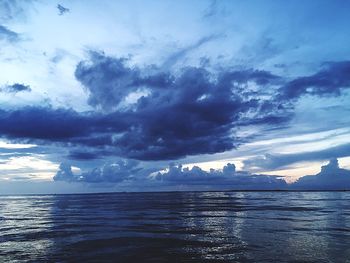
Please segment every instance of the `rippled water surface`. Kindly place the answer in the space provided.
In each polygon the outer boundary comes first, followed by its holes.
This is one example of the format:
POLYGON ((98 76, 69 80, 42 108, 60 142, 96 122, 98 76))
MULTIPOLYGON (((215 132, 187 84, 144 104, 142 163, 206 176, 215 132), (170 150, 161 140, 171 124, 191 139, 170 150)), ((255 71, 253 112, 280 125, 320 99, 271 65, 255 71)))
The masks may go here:
POLYGON ((228 262, 350 262, 350 193, 346 192, 190 192, 185 193, 134 193, 65 195, 0 196, 0 262, 156 262, 211 262, 215 261, 228 262))

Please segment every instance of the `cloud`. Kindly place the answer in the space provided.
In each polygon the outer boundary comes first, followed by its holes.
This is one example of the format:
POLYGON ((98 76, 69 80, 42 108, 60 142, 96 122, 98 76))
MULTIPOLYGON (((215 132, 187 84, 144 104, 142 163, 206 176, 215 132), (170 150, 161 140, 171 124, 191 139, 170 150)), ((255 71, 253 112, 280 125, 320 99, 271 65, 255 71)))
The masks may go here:
POLYGON ((98 151, 92 152, 85 151, 79 150, 74 150, 76 151, 71 151, 69 155, 69 158, 73 160, 91 160, 101 158, 101 157, 107 155, 103 153, 98 151))
POLYGON ((80 178, 76 176, 73 173, 71 165, 70 165, 66 163, 61 163, 59 167, 59 169, 55 176, 53 178, 54 181, 64 181, 71 182, 75 181, 80 178))
POLYGON ((71 109, 55 109, 51 107, 27 107, 10 110, 0 110, 0 135, 10 139, 34 140, 38 143, 57 143, 71 149, 70 158, 78 160, 89 160, 111 155, 140 160, 169 160, 182 158, 191 155, 220 153, 233 149, 250 139, 237 136, 236 131, 247 126, 264 126, 264 129, 274 129, 285 126, 294 115, 287 103, 276 99, 276 92, 284 79, 267 71, 251 69, 237 70, 222 69, 219 73, 211 73, 203 67, 186 67, 175 73, 165 72, 157 68, 130 66, 130 61, 122 58, 110 57, 98 52, 91 52, 88 60, 80 62, 76 67, 75 76, 82 83, 89 95, 88 103, 94 108, 89 112, 77 112, 71 109))
POLYGON ((196 42, 193 44, 186 46, 188 47, 181 48, 170 56, 163 62, 162 67, 164 69, 168 69, 175 65, 179 60, 183 58, 187 55, 192 51, 197 49, 205 44, 223 37, 222 35, 209 35, 211 36, 206 36, 201 38, 196 42))
POLYGON ((109 183, 110 188, 116 185, 125 185, 128 189, 139 188, 154 190, 183 190, 195 188, 196 189, 246 189, 267 189, 271 190, 284 189, 288 186, 285 181, 275 176, 259 175, 250 174, 245 172, 236 172, 235 165, 229 163, 220 170, 211 169, 208 173, 200 168, 195 166, 191 169, 182 167, 182 165, 170 165, 166 172, 154 172, 154 169, 147 169, 140 167, 138 162, 130 160, 120 160, 120 161, 103 165, 102 167, 93 169, 89 171, 78 174, 74 174, 70 165, 65 164, 61 164, 59 170, 53 179, 56 181, 75 182, 81 182, 95 184, 102 184, 109 183))
POLYGON ((337 146, 318 151, 306 152, 297 153, 293 154, 281 154, 275 155, 267 154, 264 156, 258 156, 244 161, 244 169, 256 169, 271 170, 286 167, 295 163, 305 161, 319 161, 326 160, 332 158, 337 158, 350 156, 350 144, 345 144, 337 146))
POLYGON ((57 7, 60 17, 61 16, 71 11, 70 10, 70 9, 65 7, 60 4, 58 4, 57 7))
POLYGON ((171 182, 177 184, 204 184, 212 182, 221 184, 223 179, 225 180, 235 175, 235 165, 228 163, 223 169, 222 171, 211 169, 209 173, 196 166, 190 169, 188 168, 183 168, 182 165, 170 165, 167 172, 159 172, 155 175, 154 179, 164 182, 171 182))
POLYGON ((15 32, 10 30, 6 27, 2 25, 0 25, 0 40, 5 40, 9 42, 16 42, 20 40, 19 34, 15 32))
POLYGON ((320 173, 313 175, 304 176, 298 179, 291 187, 292 189, 323 190, 350 190, 350 171, 348 170, 339 168, 338 159, 331 159, 327 165, 321 167, 320 173))
POLYGON ((310 76, 306 76, 297 78, 289 82, 284 86, 280 90, 280 94, 279 98, 285 100, 291 100, 296 99, 304 95, 319 95, 317 96, 334 95, 332 96, 340 95, 342 90, 346 88, 350 88, 350 61, 342 61, 338 62, 330 62, 324 63, 323 69, 316 73, 310 76))
POLYGON ((73 173, 71 166, 62 162, 58 171, 54 177, 54 181, 89 183, 92 186, 96 187, 99 185, 106 187, 114 187, 118 186, 120 190, 129 190, 142 189, 148 191, 152 191, 193 190, 350 190, 350 171, 339 168, 338 159, 331 159, 327 165, 321 167, 320 173, 301 177, 296 182, 289 184, 280 176, 275 176, 260 174, 254 174, 243 171, 236 171, 235 165, 231 163, 226 164, 222 169, 210 169, 208 172, 196 166, 190 168, 186 168, 181 165, 170 164, 168 168, 157 172, 152 169, 148 169, 141 167, 139 162, 131 160, 120 160, 116 162, 106 164, 102 166, 83 173, 73 173))
POLYGON ((281 43, 277 40, 273 34, 267 31, 264 31, 261 36, 257 38, 253 41, 251 41, 241 47, 239 54, 240 54, 236 59, 242 60, 246 63, 252 65, 259 65, 266 61, 271 59, 277 57, 289 47, 285 45, 282 47, 281 43))
POLYGON ((64 139, 73 138, 78 136, 82 136, 88 133, 90 124, 97 120, 93 116, 86 114, 87 115, 80 114, 72 110, 66 109, 53 109, 49 107, 25 107, 15 110, 0 110, 0 121, 2 124, 0 127, 0 134, 6 137, 16 139, 37 139, 58 141, 64 139))
POLYGON ((28 85, 21 84, 19 83, 14 83, 16 84, 8 85, 7 85, 1 89, 0 90, 4 92, 11 93, 23 92, 24 91, 30 92, 31 90, 30 86, 28 85))
POLYGON ((17 24, 20 21, 26 20, 26 17, 29 10, 33 8, 33 3, 37 2, 37 0, 0 0, 0 40, 4 40, 8 42, 13 43, 21 40, 21 36, 17 33, 5 26, 10 24, 15 20, 17 24))
POLYGON ((138 167, 139 162, 132 160, 120 160, 120 161, 108 164, 106 164, 99 168, 96 168, 90 171, 79 174, 74 174, 70 165, 65 163, 61 164, 58 171, 54 177, 53 176, 54 181, 78 182, 95 183, 119 183, 123 181, 132 179, 142 168, 138 167))
POLYGON ((260 175, 252 174, 245 172, 236 172, 234 164, 229 163, 224 166, 222 170, 211 169, 207 172, 196 166, 190 169, 188 168, 184 168, 180 165, 177 166, 173 165, 169 166, 167 172, 159 172, 154 176, 154 180, 158 180, 164 186, 173 186, 186 188, 190 188, 195 186, 199 189, 218 189, 241 190, 281 190, 287 187, 286 181, 275 176, 260 175))
POLYGON ((208 7, 204 10, 203 17, 205 19, 207 19, 214 16, 218 13, 218 9, 219 5, 217 0, 211 0, 211 1, 208 7))
POLYGON ((7 22, 12 20, 17 19, 17 20, 25 17, 26 15, 26 11, 30 8, 31 8, 33 4, 37 0, 1 0, 0 3, 0 22, 7 22))
POLYGON ((122 153, 126 157, 144 160, 174 159, 188 155, 222 152, 238 146, 239 140, 235 141, 233 137, 233 129, 241 125, 255 124, 256 120, 262 123, 266 120, 264 124, 275 125, 288 120, 286 113, 280 109, 278 104, 268 99, 252 98, 253 94, 248 89, 242 87, 249 81, 261 86, 275 83, 278 77, 268 72, 255 70, 225 71, 215 78, 211 78, 210 74, 205 68, 184 68, 177 76, 166 72, 151 72, 135 67, 128 66, 126 59, 108 57, 100 53, 92 52, 89 60, 78 64, 75 74, 77 79, 82 83, 89 93, 89 101, 90 105, 106 112, 117 112, 120 118, 127 121, 130 128, 115 141, 122 153), (133 104, 125 106, 125 102, 130 94, 134 94, 142 88, 144 92, 133 104))
POLYGON ((126 64, 126 59, 120 58, 117 59, 105 56, 96 52, 90 52, 90 57, 91 61, 83 61, 78 64, 75 73, 76 78, 79 80, 90 93, 89 100, 89 104, 93 106, 99 106, 105 110, 110 110, 114 108, 130 93, 136 91, 141 80, 140 73, 137 68, 129 68, 126 64))

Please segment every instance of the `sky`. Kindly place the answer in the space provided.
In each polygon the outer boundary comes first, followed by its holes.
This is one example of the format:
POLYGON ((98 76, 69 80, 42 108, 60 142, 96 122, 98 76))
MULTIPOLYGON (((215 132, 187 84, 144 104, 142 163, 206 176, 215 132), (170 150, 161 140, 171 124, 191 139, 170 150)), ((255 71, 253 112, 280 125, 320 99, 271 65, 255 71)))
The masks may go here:
POLYGON ((0 193, 59 193, 82 192, 238 189, 350 189, 350 62, 349 1, 334 0, 306 1, 203 1, 88 1, 0 0, 0 193))

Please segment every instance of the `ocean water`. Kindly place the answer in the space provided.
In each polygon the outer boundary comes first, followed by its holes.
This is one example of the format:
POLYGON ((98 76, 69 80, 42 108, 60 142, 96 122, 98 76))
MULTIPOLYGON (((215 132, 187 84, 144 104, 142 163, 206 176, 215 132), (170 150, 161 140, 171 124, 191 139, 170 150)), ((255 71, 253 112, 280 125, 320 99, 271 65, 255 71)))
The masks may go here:
POLYGON ((61 195, 0 196, 0 262, 350 262, 350 193, 346 192, 176 192, 172 193, 134 193, 61 195))

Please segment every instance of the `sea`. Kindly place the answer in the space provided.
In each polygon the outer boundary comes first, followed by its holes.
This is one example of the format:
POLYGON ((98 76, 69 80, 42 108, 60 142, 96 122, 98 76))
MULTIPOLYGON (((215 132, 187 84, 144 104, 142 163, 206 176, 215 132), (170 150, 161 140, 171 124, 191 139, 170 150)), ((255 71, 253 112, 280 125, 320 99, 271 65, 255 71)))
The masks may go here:
POLYGON ((350 192, 227 192, 174 192, 152 193, 124 193, 61 195, 24 195, 0 196, 0 262, 318 262, 350 262, 350 192))

